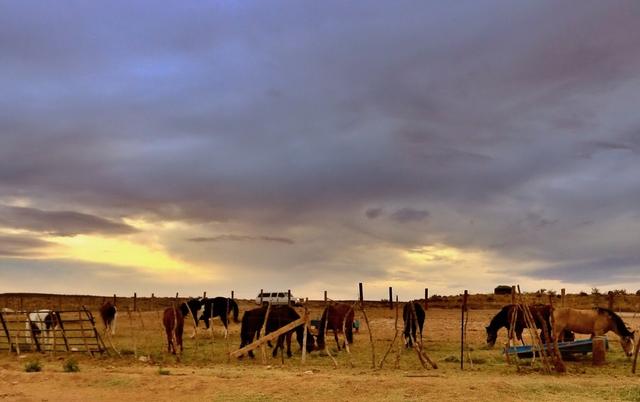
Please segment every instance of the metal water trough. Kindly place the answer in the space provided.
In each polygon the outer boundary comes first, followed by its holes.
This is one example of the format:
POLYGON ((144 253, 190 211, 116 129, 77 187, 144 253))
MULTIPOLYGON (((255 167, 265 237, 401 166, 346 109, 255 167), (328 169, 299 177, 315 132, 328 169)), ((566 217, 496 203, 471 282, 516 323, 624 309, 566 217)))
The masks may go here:
MULTIPOLYGON (((563 356, 566 356, 576 354, 586 354, 592 352, 592 339, 582 339, 571 342, 558 342, 558 348, 563 356)), ((523 358, 529 358, 533 357, 534 349, 532 345, 525 345, 521 346, 508 347, 507 352, 511 355, 517 354, 518 357, 523 358)), ((550 354, 552 346, 549 344, 545 344, 545 348, 550 354)), ((609 348, 608 339, 605 338, 605 346, 608 351, 609 348)), ((539 355, 539 350, 535 350, 536 357, 539 355)))

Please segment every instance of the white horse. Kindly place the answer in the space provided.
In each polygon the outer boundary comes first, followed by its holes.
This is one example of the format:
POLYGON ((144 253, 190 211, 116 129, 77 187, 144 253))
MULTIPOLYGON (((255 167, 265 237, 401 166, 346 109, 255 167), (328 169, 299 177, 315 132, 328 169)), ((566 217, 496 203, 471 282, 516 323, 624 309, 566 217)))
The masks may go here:
POLYGON ((28 318, 25 322, 25 326, 26 332, 25 337, 26 343, 30 344, 35 337, 40 345, 50 344, 52 340, 50 331, 58 329, 60 320, 59 313, 51 310, 37 310, 39 311, 29 313, 28 318))

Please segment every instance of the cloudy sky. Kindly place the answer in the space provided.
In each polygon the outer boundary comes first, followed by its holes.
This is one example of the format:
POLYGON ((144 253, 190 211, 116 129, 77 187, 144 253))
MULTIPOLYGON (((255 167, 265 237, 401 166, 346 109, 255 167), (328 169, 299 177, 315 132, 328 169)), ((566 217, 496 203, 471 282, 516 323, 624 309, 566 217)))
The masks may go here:
POLYGON ((365 297, 378 300, 393 285, 403 299, 420 298, 426 286, 432 293, 489 292, 495 285, 518 283, 528 291, 543 288, 578 290, 625 288, 633 292, 640 287, 640 1, 614 1, 234 1, 208 2, 0 2, 0 292, 23 291, 99 294, 174 294, 225 294, 233 288, 239 297, 254 297, 259 289, 290 289, 299 297, 355 297, 358 282, 365 282, 365 297))

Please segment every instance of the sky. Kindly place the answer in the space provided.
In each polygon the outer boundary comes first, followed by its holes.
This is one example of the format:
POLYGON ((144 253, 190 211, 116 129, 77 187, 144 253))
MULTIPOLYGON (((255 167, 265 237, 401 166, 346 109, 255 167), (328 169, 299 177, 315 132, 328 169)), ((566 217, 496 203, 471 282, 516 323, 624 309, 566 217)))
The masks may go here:
POLYGON ((383 299, 391 285, 403 301, 422 297, 427 287, 432 295, 489 292, 498 284, 520 284, 523 290, 640 289, 640 56, 640 1, 492 1, 228 1, 166 1, 52 2, 0 1, 0 292, 58 292, 78 294, 201 294, 255 297, 259 290, 291 290, 296 297, 354 298, 362 281, 367 299, 383 299))

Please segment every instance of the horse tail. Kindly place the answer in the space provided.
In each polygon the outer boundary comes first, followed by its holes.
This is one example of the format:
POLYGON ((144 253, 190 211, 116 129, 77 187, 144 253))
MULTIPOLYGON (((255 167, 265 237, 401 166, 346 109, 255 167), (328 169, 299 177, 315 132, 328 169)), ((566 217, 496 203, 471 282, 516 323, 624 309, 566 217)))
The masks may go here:
POLYGON ((353 308, 350 308, 347 314, 346 321, 345 336, 349 344, 353 344, 353 329, 354 313, 353 308))
POLYGON ((239 313, 239 309, 237 304, 234 299, 230 299, 230 303, 233 310, 233 319, 235 323, 239 323, 238 317, 239 313))

